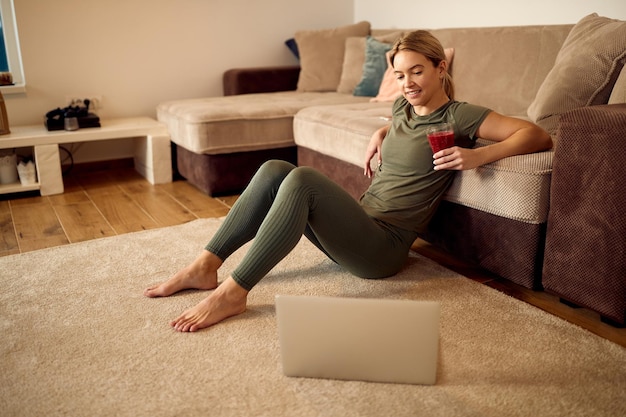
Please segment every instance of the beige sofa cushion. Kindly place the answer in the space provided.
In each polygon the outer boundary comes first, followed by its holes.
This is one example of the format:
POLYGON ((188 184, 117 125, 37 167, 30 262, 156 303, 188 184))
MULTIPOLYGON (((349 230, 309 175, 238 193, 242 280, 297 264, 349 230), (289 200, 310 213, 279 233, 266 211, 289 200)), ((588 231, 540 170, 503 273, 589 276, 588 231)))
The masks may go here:
MULTIPOLYGON (((456 203, 492 214, 530 224, 541 224, 547 222, 553 155, 553 150, 506 158, 482 166, 472 170, 462 171, 458 173, 453 183, 444 196, 445 200, 456 203)), ((486 140, 478 139, 476 147, 485 146, 490 143, 486 140)))
POLYGON ((365 47, 366 37, 348 37, 346 41, 344 57, 340 79, 337 89, 338 93, 352 94, 355 87, 361 79, 363 62, 365 62, 365 47))
POLYGON ((435 29, 430 32, 438 38, 444 47, 454 48, 454 61, 452 68, 457 100, 484 106, 503 114, 527 117, 527 110, 544 79, 552 67, 556 56, 573 25, 534 25, 528 26, 435 29))
POLYGON ((626 61, 626 22, 598 16, 594 13, 580 20, 570 32, 557 56, 554 66, 542 84, 535 99, 528 109, 529 117, 549 132, 554 135, 559 114, 580 107, 607 103, 616 80, 626 61))
POLYGON ((333 92, 319 93, 311 92, 307 93, 290 91, 282 92, 180 100, 161 103, 157 107, 157 119, 167 125, 173 142, 192 152, 200 154, 218 154, 293 146, 293 117, 299 109, 312 105, 339 104, 368 101, 367 98, 333 92))
MULTIPOLYGON (((506 158, 473 170, 459 172, 444 199, 489 213, 527 223, 540 224, 546 221, 548 212, 550 179, 553 153, 552 151, 506 158)), ((296 145, 307 148, 328 156, 362 167, 368 143, 375 130, 390 123, 392 102, 377 102, 375 103, 354 103, 345 105, 308 107, 298 112, 294 119, 294 137, 296 145)), ((480 140, 476 146, 485 146, 488 141, 480 140)))
POLYGON ((296 114, 293 125, 295 144, 325 154, 358 166, 362 166, 369 140, 375 130, 390 123, 392 103, 387 102, 375 103, 369 103, 369 97, 363 97, 366 102, 334 106, 314 106, 305 108, 296 114))
POLYGON ((301 69, 297 86, 297 90, 301 92, 322 91, 336 91, 340 81, 344 57, 346 39, 350 37, 364 37, 370 34, 370 22, 360 22, 355 24, 332 29, 301 31, 296 32, 295 37, 299 52, 301 69))

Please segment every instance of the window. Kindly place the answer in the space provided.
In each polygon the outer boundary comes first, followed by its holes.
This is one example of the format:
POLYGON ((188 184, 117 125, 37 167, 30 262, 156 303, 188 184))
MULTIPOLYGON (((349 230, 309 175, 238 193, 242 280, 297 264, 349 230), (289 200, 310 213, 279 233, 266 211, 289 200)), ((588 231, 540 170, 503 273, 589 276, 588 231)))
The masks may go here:
POLYGON ((13 79, 13 85, 0 86, 0 91, 4 94, 19 93, 25 91, 25 83, 22 65, 17 28, 14 10, 13 0, 0 0, 0 72, 10 72, 13 79))

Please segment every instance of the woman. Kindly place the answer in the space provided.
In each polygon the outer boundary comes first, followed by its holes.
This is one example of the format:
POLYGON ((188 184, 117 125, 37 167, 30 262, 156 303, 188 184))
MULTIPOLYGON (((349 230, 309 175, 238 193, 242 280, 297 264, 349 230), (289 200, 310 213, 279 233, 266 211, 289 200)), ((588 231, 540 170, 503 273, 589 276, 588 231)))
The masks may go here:
POLYGON ((262 166, 231 210, 219 230, 195 261, 165 282, 146 289, 144 294, 149 297, 167 296, 184 289, 216 290, 170 323, 175 330, 183 332, 199 330, 245 311, 248 291, 294 248, 303 234, 334 261, 356 276, 374 279, 395 275, 405 264, 411 245, 430 220, 443 194, 453 180, 454 171, 469 169, 509 156, 549 149, 552 143, 548 134, 530 122, 503 116, 483 107, 453 101, 454 90, 443 49, 438 40, 426 31, 415 31, 398 40, 391 50, 391 61, 403 95, 394 103, 392 123, 373 134, 365 156, 364 173, 368 176, 375 174, 371 185, 358 202, 339 186, 318 172, 308 167, 297 167, 282 161, 269 161, 262 166), (443 121, 454 122, 456 145, 433 154, 426 138, 426 127, 443 121), (218 287, 217 271, 225 259, 252 238, 253 242, 241 263, 218 287), (489 146, 471 149, 477 137, 495 141, 489 146), (378 167, 374 174, 369 163, 377 155, 378 167))

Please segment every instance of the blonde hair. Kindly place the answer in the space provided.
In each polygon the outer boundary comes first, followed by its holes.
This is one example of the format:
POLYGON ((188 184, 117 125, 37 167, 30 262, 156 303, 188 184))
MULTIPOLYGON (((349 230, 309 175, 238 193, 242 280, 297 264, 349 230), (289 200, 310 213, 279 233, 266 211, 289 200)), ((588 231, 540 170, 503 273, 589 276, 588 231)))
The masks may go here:
MULTIPOLYGON (((428 60, 432 62, 436 69, 442 61, 446 60, 444 50, 438 39, 429 32, 424 30, 418 30, 409 33, 397 40, 390 51, 390 59, 393 66, 395 56, 399 52, 405 50, 416 52, 425 56, 428 60)), ((452 100, 454 99, 454 84, 451 76, 446 69, 442 83, 443 89, 448 97, 452 100)))

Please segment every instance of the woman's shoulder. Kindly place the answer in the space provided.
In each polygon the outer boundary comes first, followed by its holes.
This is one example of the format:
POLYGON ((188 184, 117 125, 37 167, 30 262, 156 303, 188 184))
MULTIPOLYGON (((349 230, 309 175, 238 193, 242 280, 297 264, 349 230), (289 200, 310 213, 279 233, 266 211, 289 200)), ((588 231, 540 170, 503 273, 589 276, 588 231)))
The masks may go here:
POLYGON ((406 99, 404 96, 399 96, 394 102, 392 106, 392 115, 394 116, 398 116, 402 114, 410 114, 410 109, 411 105, 406 99))
POLYGON ((408 105, 410 105, 406 98, 404 96, 400 96, 394 101, 392 106, 393 110, 406 107, 408 105))
POLYGON ((487 116, 492 110, 486 107, 465 102, 453 101, 448 108, 448 118, 453 120, 460 132, 465 132, 472 141, 476 139, 475 136, 477 129, 487 116))
POLYGON ((474 104, 463 101, 452 100, 449 102, 449 106, 448 109, 451 110, 473 110, 477 109, 482 110, 490 110, 490 109, 484 106, 474 104))

